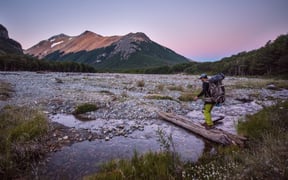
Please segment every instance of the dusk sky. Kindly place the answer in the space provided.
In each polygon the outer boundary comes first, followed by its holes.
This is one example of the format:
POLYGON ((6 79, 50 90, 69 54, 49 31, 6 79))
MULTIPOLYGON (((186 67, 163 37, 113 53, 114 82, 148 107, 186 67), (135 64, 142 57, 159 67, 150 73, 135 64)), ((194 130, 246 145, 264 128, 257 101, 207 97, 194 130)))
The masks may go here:
POLYGON ((78 35, 88 30, 104 36, 123 35, 133 32, 143 32, 152 40, 188 58, 198 61, 214 61, 243 51, 247 51, 261 47, 269 40, 274 40, 277 36, 288 33, 288 0, 282 0, 177 0, 145 0, 141 1, 133 0, 2 0, 0 7, 0 23, 8 29, 10 38, 14 39, 22 44, 23 49, 27 49, 41 41, 49 38, 54 35, 62 33, 72 36, 78 35))

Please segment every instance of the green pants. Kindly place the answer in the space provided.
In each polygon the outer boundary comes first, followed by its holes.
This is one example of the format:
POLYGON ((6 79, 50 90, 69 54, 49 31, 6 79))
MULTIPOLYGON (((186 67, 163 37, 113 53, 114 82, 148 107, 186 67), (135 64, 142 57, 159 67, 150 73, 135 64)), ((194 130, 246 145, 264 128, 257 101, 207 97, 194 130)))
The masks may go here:
POLYGON ((204 103, 204 107, 203 110, 205 121, 207 125, 213 125, 213 122, 211 116, 211 112, 214 106, 214 104, 212 103, 204 103))

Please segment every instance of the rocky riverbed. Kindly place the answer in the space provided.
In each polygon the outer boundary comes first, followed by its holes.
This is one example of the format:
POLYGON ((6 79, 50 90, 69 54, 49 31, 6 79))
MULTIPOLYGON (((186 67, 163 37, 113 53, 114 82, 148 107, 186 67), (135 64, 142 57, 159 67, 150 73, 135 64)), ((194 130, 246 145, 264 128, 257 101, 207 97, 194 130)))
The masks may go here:
MULTIPOLYGON (((180 97, 198 93, 201 87, 201 82, 194 76, 178 74, 174 75, 148 75, 114 74, 105 73, 101 74, 75 73, 15 72, 0 72, 0 80, 12 84, 14 91, 11 98, 1 102, 0 109, 7 105, 27 106, 38 109, 46 113, 51 125, 48 142, 50 154, 39 172, 39 176, 44 174, 55 173, 61 178, 64 173, 74 171, 68 178, 80 177, 93 171, 94 166, 111 158, 130 157, 135 149, 141 152, 146 152, 150 150, 157 151, 161 148, 157 140, 157 131, 161 129, 172 135, 176 145, 176 149, 184 159, 195 161, 201 154, 205 145, 202 139, 180 128, 159 119, 157 112, 162 111, 169 111, 188 116, 194 121, 203 122, 203 116, 201 112, 203 103, 201 100, 195 101, 183 101, 180 97), (74 117, 72 113, 78 106, 85 103, 97 105, 97 110, 82 115, 87 121, 82 121, 74 117), (78 159, 87 151, 85 157, 78 159), (80 163, 82 169, 76 170, 80 163), (68 161, 70 165, 64 164, 68 161), (93 167, 91 161, 95 162, 93 167)), ((223 124, 217 127, 236 134, 235 124, 247 114, 253 114, 265 106, 269 106, 279 100, 288 99, 288 90, 279 85, 288 82, 253 78, 242 78, 226 77, 224 81, 227 97, 226 103, 213 109, 212 117, 225 116, 223 124)))

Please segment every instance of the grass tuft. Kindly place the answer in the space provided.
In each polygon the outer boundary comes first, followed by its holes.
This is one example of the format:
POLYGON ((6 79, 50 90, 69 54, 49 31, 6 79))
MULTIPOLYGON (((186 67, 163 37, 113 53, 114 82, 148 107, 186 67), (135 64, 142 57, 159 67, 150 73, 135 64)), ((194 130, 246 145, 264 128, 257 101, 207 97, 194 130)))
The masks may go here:
POLYGON ((145 85, 145 81, 144 80, 141 80, 137 81, 136 85, 137 83, 137 87, 144 87, 145 85))
POLYGON ((181 93, 180 97, 178 99, 181 101, 193 101, 195 96, 196 96, 195 93, 186 92, 182 92, 184 93, 181 93))
POLYGON ((98 108, 95 104, 85 103, 83 104, 82 104, 76 107, 75 111, 73 113, 74 115, 85 114, 83 113, 94 111, 98 109, 98 108))
POLYGON ((148 99, 165 100, 174 100, 172 97, 164 95, 158 94, 149 94, 144 97, 148 99))
POLYGON ((183 86, 178 86, 174 85, 172 86, 168 86, 167 89, 169 89, 171 91, 178 91, 183 92, 184 90, 183 86))
POLYGON ((12 93, 14 92, 13 88, 11 84, 3 81, 1 79, 0 81, 0 101, 4 101, 11 97, 12 93))

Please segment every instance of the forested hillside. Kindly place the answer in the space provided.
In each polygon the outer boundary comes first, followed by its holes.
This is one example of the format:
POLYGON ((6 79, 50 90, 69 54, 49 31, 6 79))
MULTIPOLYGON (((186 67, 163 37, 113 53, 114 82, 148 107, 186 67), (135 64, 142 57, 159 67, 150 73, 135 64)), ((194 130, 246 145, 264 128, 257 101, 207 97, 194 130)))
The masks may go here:
POLYGON ((243 76, 250 75, 259 75, 276 76, 288 77, 288 34, 284 35, 280 35, 276 40, 267 42, 266 45, 256 50, 251 51, 247 52, 242 52, 232 56, 224 58, 219 61, 215 62, 210 62, 200 63, 195 62, 180 64, 170 67, 168 66, 150 69, 142 70, 142 72, 147 73, 162 73, 166 74, 173 73, 180 73, 182 72, 190 74, 195 74, 204 72, 208 73, 213 73, 222 72, 228 75, 239 75, 243 76))

